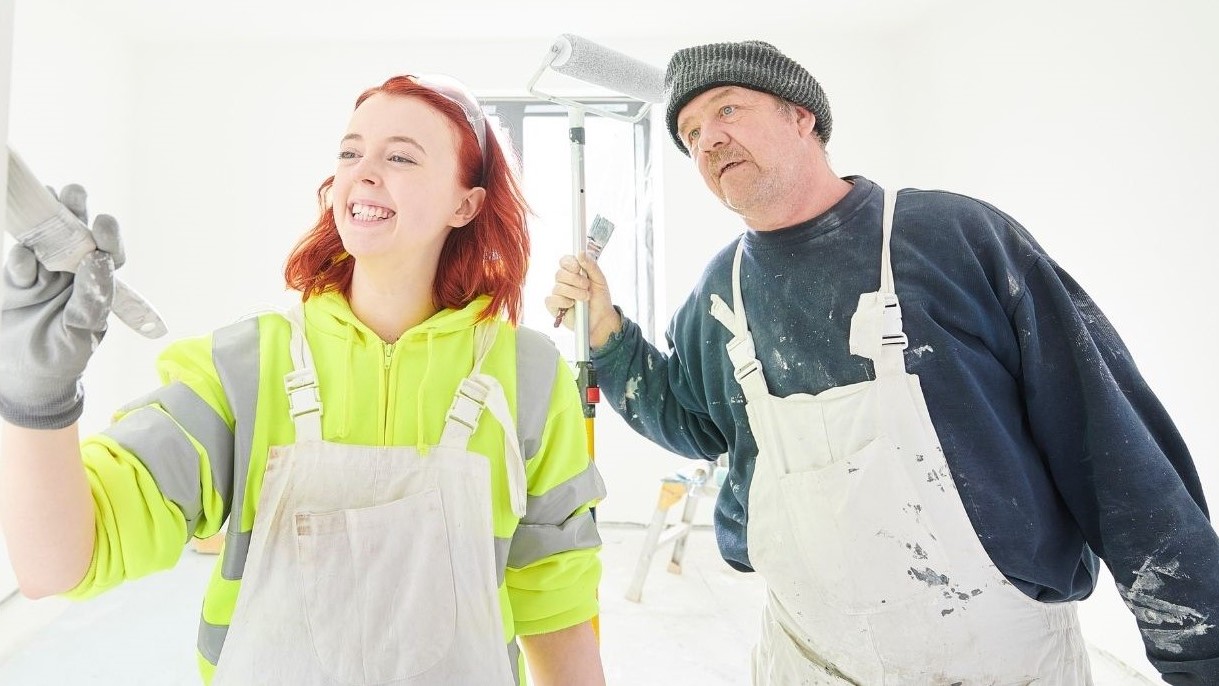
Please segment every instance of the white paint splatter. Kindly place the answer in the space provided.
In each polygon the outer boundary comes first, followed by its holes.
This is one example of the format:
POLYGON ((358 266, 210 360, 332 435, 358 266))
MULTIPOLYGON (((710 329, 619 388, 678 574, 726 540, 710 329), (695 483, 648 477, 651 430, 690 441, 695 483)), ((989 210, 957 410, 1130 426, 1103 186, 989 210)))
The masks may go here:
POLYGON ((1189 637, 1205 635, 1215 625, 1205 623, 1208 617, 1189 607, 1163 600, 1153 595, 1164 587, 1164 576, 1171 578, 1184 578, 1178 559, 1160 565, 1154 556, 1148 558, 1139 570, 1135 572, 1136 579, 1130 587, 1116 584, 1126 604, 1140 621, 1149 625, 1176 625, 1181 628, 1153 629, 1143 629, 1142 633, 1160 649, 1175 654, 1183 652, 1182 642, 1189 637))
POLYGON ((1020 284, 1014 275, 1009 273, 1007 278, 1009 291, 1009 295, 1014 298, 1018 296, 1020 292, 1020 284))
POLYGON ((785 371, 790 371, 790 365, 784 356, 776 349, 773 354, 774 363, 776 367, 785 371))
POLYGON ((925 344, 917 348, 911 349, 909 352, 921 358, 924 353, 931 353, 935 351, 929 344, 925 344))
POLYGON ((641 380, 641 376, 636 376, 629 379, 626 384, 624 396, 625 400, 632 401, 637 399, 637 393, 641 380))

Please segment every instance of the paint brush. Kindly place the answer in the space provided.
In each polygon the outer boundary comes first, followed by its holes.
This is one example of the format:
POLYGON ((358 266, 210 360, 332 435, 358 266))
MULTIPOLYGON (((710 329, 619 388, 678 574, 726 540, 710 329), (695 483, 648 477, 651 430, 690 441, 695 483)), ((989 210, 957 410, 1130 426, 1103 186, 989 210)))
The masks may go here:
MULTIPOLYGON (((602 251, 612 235, 614 230, 614 224, 609 220, 598 214, 594 218, 590 226, 587 236, 586 251, 594 260, 598 259, 602 251)), ((570 308, 559 309, 553 324, 554 329, 561 326, 563 319, 570 308)))
MULTIPOLYGON (((97 248, 89 229, 38 180, 13 149, 8 147, 7 206, 5 228, 17 241, 32 251, 44 267, 53 271, 75 272, 82 258, 97 248)), ((115 277, 112 311, 122 321, 140 334, 150 338, 160 337, 167 332, 165 324, 154 308, 142 296, 115 277)))

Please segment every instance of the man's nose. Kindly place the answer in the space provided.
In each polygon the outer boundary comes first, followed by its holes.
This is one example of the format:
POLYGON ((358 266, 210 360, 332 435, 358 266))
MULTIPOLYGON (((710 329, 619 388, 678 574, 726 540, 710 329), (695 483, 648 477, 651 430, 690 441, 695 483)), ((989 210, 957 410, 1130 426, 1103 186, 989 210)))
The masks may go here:
POLYGON ((720 126, 714 123, 710 123, 701 129, 696 146, 699 151, 708 152, 716 149, 727 143, 729 138, 725 130, 720 126))

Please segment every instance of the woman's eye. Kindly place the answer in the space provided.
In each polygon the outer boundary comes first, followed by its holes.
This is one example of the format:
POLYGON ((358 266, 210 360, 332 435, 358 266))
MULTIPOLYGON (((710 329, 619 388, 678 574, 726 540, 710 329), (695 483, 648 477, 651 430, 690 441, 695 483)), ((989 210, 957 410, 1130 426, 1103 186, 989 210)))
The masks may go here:
POLYGON ((349 160, 354 159, 358 156, 356 152, 349 150, 343 150, 338 153, 338 160, 349 160))
POLYGON ((415 164, 414 160, 406 156, 400 155, 392 155, 388 157, 389 162, 390 161, 397 164, 415 164))

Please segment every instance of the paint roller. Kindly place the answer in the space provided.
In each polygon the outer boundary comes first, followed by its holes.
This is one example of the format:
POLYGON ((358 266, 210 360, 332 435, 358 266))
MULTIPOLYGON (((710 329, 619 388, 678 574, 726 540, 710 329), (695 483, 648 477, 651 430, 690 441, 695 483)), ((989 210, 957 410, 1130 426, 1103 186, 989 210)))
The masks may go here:
POLYGON ((646 103, 658 103, 662 101, 663 85, 663 74, 658 68, 614 50, 572 34, 561 34, 551 46, 551 58, 548 66, 556 72, 626 95, 646 103))
POLYGON ((659 68, 573 34, 561 34, 552 44, 544 60, 527 85, 531 94, 582 113, 586 111, 600 115, 633 123, 641 121, 653 103, 661 103, 663 95, 663 73, 659 68), (633 116, 547 93, 537 88, 537 83, 547 69, 627 96, 645 103, 633 116))

